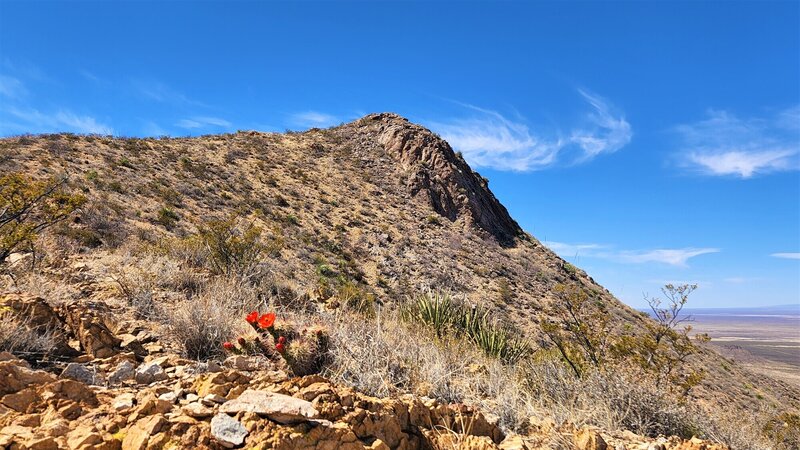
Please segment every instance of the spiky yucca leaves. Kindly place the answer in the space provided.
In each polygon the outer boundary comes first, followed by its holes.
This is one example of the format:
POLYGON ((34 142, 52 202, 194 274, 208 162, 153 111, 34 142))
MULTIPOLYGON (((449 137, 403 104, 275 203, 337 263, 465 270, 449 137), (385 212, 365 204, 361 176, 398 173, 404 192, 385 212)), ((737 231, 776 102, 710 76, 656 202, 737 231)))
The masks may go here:
POLYGON ((442 338, 445 333, 451 332, 464 337, 475 344, 486 354, 507 363, 513 363, 530 354, 531 350, 528 342, 514 337, 512 331, 505 326, 491 319, 490 311, 480 306, 474 305, 468 305, 453 300, 451 296, 445 293, 431 291, 419 296, 403 308, 403 316, 406 320, 421 322, 429 326, 435 331, 438 338, 442 338))
POLYGON ((429 291, 418 296, 403 308, 403 318, 409 321, 415 321, 420 322, 432 328, 436 334, 440 339, 455 322, 455 309, 451 297, 445 293, 433 291, 429 291))

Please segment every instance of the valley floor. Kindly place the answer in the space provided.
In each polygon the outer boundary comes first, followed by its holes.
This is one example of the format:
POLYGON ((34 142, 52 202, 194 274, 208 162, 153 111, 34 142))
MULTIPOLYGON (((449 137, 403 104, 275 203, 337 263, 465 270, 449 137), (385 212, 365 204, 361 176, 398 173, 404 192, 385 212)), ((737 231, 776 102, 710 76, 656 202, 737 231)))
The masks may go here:
POLYGON ((761 309, 745 310, 699 310, 691 312, 694 319, 692 325, 695 333, 708 333, 712 339, 711 343, 716 350, 727 358, 732 359, 757 373, 764 374, 800 387, 800 310, 790 310, 765 311, 761 309))

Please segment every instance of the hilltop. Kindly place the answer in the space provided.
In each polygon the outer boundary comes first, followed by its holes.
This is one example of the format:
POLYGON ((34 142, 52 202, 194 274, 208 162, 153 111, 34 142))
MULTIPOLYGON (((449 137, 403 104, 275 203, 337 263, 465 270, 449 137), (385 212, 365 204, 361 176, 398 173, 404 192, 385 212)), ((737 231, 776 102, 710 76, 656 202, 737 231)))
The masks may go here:
POLYGON ((0 425, 29 435, 25 444, 8 448, 31 448, 39 437, 64 447, 59 433, 43 434, 49 414, 60 415, 66 429, 81 429, 86 440, 69 440, 71 448, 156 448, 180 445, 173 427, 196 434, 202 445, 215 447, 210 419, 249 387, 310 401, 317 413, 285 424, 236 410, 239 421, 268 448, 300 448, 297 433, 323 433, 303 446, 331 449, 346 442, 357 448, 408 448, 465 445, 486 449, 505 442, 506 448, 607 448, 597 440, 626 448, 709 448, 691 435, 751 448, 768 448, 762 431, 779 443, 800 405, 800 393, 792 386, 749 372, 700 343, 677 375, 704 374, 683 396, 627 372, 588 372, 577 381, 560 358, 547 329, 570 300, 563 287, 585 294, 595 338, 637 333, 651 323, 647 315, 627 307, 583 271, 564 261, 519 226, 489 189, 489 183, 441 138, 397 115, 382 112, 334 128, 282 133, 243 132, 187 138, 123 138, 61 134, 13 137, 0 140, 0 174, 23 174, 37 181, 67 176, 64 188, 85 200, 73 215, 39 235, 33 252, 19 251, 9 256, 0 304, 20 328, 6 332, 18 338, 47 328, 49 343, 24 342, 11 349, 27 363, 6 354, 0 360, 1 373, 30 377, 39 388, 0 388, 5 409, 0 409, 0 425), (501 336, 525 346, 525 364, 503 352, 494 354, 444 327, 431 329, 408 313, 420 297, 436 300, 440 295, 484 313, 501 336), (324 350, 302 368, 274 353, 264 356, 227 356, 221 342, 254 335, 243 318, 251 310, 276 310, 279 324, 301 344, 314 329, 324 350), (232 242, 239 252, 222 260, 211 243, 232 242), (130 376, 112 381, 126 360, 130 376), (63 396, 79 406, 61 413, 63 396), (20 407, 22 392, 34 407, 20 407), (740 421, 753 411, 760 411, 757 419, 740 421), (683 437, 656 440, 659 433, 683 437), (124 407, 112 406, 126 394, 124 407), (81 428, 99 422, 102 429, 81 428))

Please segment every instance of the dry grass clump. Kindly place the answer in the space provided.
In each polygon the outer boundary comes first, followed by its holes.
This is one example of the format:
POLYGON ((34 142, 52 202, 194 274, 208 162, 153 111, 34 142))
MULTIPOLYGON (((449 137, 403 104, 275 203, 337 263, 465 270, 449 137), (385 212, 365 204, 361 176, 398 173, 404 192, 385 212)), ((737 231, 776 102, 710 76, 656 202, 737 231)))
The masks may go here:
POLYGON ((171 338, 179 344, 184 355, 189 358, 203 360, 223 356, 224 352, 221 344, 229 338, 242 334, 246 329, 241 318, 249 311, 261 307, 256 291, 240 280, 222 278, 211 281, 194 297, 181 300, 174 304, 164 306, 159 313, 160 320, 171 338))
POLYGON ((32 327, 26 320, 15 315, 9 310, 5 310, 0 306, 0 351, 9 352, 27 359, 42 359, 54 350, 57 346, 57 335, 55 331, 40 327, 32 327))

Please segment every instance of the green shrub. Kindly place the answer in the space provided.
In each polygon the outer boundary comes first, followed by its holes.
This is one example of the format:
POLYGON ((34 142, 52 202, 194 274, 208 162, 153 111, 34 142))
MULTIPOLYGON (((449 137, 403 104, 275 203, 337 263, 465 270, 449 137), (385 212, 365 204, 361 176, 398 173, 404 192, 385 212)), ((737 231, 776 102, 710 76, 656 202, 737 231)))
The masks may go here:
POLYGON ((177 223, 180 219, 177 213, 171 209, 166 207, 162 207, 158 212, 157 222, 163 226, 168 230, 172 230, 177 223))
POLYGON ((254 276, 256 267, 260 260, 267 255, 279 251, 283 244, 283 240, 278 237, 265 244, 262 240, 262 229, 252 221, 244 222, 236 216, 232 216, 227 219, 209 221, 200 227, 199 238, 208 250, 211 267, 213 271, 219 274, 245 276, 254 276))

